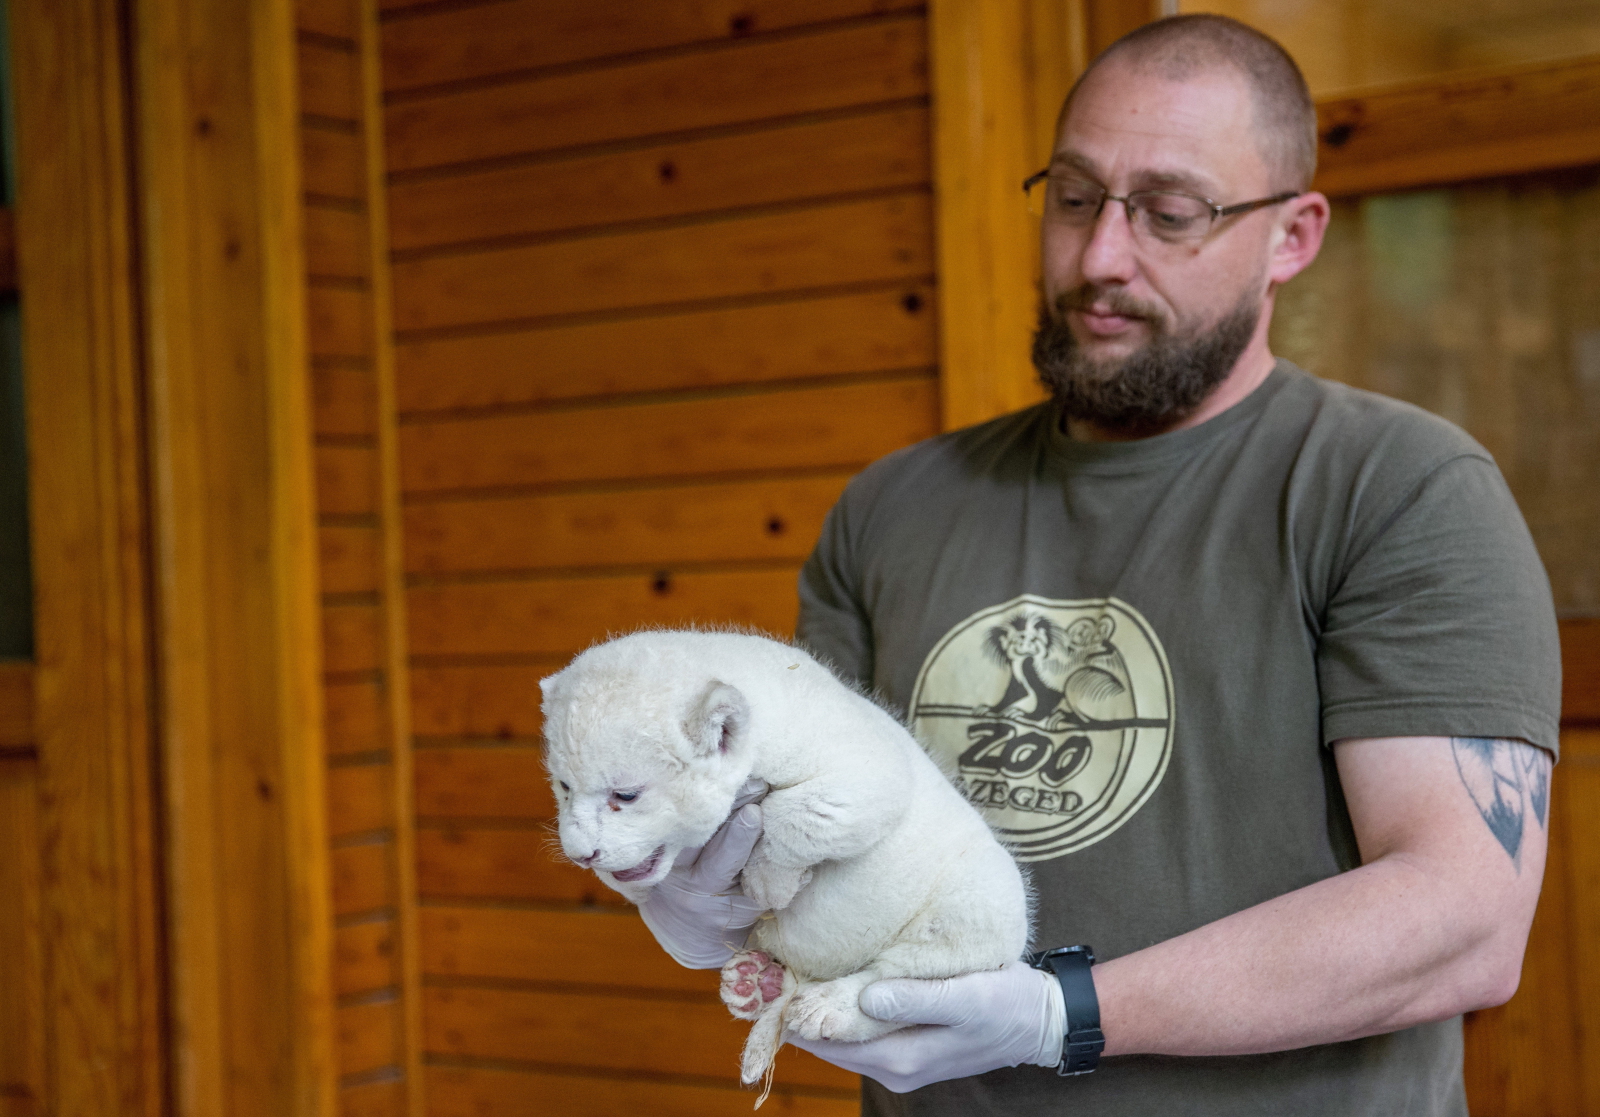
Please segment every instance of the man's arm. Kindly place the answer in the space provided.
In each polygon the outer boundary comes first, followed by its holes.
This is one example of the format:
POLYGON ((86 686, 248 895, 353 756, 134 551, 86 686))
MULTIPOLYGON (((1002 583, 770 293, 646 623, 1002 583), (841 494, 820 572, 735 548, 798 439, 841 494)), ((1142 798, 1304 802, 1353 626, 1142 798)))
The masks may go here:
POLYGON ((1550 756, 1522 741, 1435 737, 1345 740, 1333 746, 1363 865, 1095 968, 1108 1054, 1216 1055, 1274 1051, 1386 1032, 1502 1003, 1514 993, 1540 886, 1547 844, 1550 756))
MULTIPOLYGON (((1506 1001, 1516 988, 1545 860, 1551 758, 1543 750, 1517 740, 1422 737, 1348 740, 1335 744, 1336 760, 1363 861, 1363 866, 1260 904, 1156 945, 1094 967, 1107 1054, 1223 1055, 1277 1051, 1391 1031, 1506 1001)), ((902 1091, 950 1077, 944 1068, 959 1064, 967 1074, 1019 1061, 1008 1049, 984 1066, 973 1065, 974 1048, 996 1032, 987 1004, 1013 976, 1002 971, 937 982, 899 980, 870 985, 861 998, 867 1012, 906 1023, 960 1020, 964 1003, 984 1026, 965 1035, 961 1026, 898 1032, 865 1044, 805 1043, 806 1049, 902 1091)))

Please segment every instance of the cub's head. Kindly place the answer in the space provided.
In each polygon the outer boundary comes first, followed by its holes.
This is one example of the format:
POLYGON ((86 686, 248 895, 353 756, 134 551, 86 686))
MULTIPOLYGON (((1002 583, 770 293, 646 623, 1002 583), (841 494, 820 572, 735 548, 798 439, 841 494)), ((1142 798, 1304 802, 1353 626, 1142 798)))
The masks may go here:
POLYGON ((587 651, 561 672, 542 681, 546 762, 559 810, 559 833, 564 854, 578 864, 595 870, 604 882, 636 902, 667 874, 681 850, 704 844, 728 815, 753 763, 748 737, 750 711, 742 692, 671 658, 616 641, 587 651))

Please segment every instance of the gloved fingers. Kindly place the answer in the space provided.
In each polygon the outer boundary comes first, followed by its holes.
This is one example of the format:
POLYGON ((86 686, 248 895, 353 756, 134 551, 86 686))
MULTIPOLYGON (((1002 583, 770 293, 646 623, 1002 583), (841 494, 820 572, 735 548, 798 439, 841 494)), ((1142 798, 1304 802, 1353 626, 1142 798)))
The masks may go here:
POLYGON ((761 808, 754 803, 748 803, 735 811, 703 848, 690 873, 693 888, 710 896, 731 890, 761 834, 762 826, 761 808))
POLYGON ((750 777, 740 788, 736 795, 730 815, 749 803, 762 801, 771 788, 765 781, 755 777, 750 777))
POLYGON ((937 1030, 910 1028, 864 1042, 844 1042, 825 1040, 807 1040, 792 1036, 788 1037, 787 1042, 845 1070, 870 1077, 895 1093, 905 1093, 930 1083, 974 1073, 961 1062, 960 1044, 949 1052, 944 1051, 946 1037, 937 1030))
POLYGON ((896 978, 875 982, 863 989, 859 997, 859 1005, 866 1014, 880 1020, 899 1023, 953 1025, 966 1023, 972 1015, 970 1000, 962 996, 961 979, 924 979, 896 978))

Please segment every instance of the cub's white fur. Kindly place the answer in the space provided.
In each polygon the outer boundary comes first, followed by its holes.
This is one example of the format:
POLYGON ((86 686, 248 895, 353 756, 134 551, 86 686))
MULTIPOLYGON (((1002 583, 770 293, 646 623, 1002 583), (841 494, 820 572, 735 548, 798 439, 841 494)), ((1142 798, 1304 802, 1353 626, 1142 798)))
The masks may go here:
MULTIPOLYGON (((741 1063, 744 1082, 764 1075, 787 1034, 861 1042, 896 1029, 859 1011, 858 994, 868 983, 887 977, 945 977, 997 967, 1022 955, 1028 936, 1027 889, 1014 860, 901 724, 795 647, 743 632, 644 631, 590 649, 543 683, 547 761, 558 803, 562 850, 636 904, 665 877, 680 851, 705 843, 729 815, 740 787, 752 776, 771 786, 763 802, 763 833, 743 872, 742 890, 773 913, 756 924, 746 948, 724 971, 724 998, 742 1018, 756 1020, 741 1063), (741 1001, 728 990, 751 970, 750 951, 767 953, 787 970, 772 1000, 741 1001)), ((760 953, 755 968, 772 973, 760 953)))

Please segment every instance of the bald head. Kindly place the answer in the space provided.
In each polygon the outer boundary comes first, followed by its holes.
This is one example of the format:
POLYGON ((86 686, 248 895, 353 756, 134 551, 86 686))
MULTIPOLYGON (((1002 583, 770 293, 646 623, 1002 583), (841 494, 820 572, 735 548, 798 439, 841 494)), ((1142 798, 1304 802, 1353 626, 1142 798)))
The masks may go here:
POLYGON ((1298 67, 1288 53, 1271 38, 1230 17, 1194 13, 1157 20, 1127 34, 1098 56, 1079 78, 1061 111, 1063 121, 1079 88, 1100 68, 1112 62, 1167 81, 1184 82, 1211 70, 1229 70, 1241 76, 1250 91, 1253 124, 1262 160, 1275 179, 1274 189, 1308 189, 1315 171, 1317 146, 1316 119, 1312 98, 1298 67))

